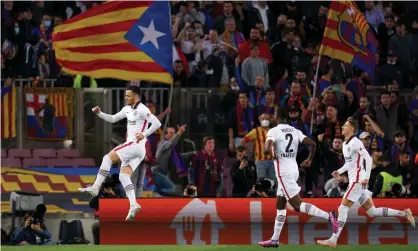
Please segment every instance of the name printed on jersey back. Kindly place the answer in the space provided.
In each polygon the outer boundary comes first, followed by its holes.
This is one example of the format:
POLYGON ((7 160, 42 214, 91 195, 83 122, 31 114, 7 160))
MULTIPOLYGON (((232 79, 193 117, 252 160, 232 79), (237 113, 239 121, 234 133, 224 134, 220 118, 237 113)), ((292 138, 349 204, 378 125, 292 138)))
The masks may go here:
POLYGON ((280 158, 295 158, 296 154, 294 153, 281 153, 280 156, 280 158))

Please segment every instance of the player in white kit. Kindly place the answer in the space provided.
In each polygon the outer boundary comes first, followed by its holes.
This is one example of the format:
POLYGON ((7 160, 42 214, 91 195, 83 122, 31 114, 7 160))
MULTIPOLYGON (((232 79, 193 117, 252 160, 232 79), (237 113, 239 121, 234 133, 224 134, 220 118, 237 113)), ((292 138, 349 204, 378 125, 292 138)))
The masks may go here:
POLYGON ((126 105, 121 111, 114 115, 110 115, 102 112, 99 107, 93 108, 93 112, 97 114, 100 118, 108 122, 115 123, 127 117, 127 138, 125 143, 115 148, 106 155, 104 157, 94 184, 88 187, 79 189, 79 191, 88 193, 94 196, 98 194, 102 183, 108 175, 111 167, 113 163, 121 162, 121 165, 119 178, 125 190, 130 203, 130 208, 126 220, 133 220, 136 214, 142 207, 137 203, 135 195, 135 188, 131 181, 131 176, 133 172, 145 157, 146 150, 145 146, 148 136, 160 128, 161 124, 158 118, 154 116, 146 106, 140 102, 140 96, 141 94, 139 86, 131 86, 126 89, 125 99, 126 105))
POLYGON ((275 158, 275 167, 278 184, 276 205, 277 211, 274 228, 274 233, 270 240, 259 242, 260 246, 267 247, 278 247, 280 234, 286 219, 286 204, 288 201, 295 211, 322 218, 330 222, 334 232, 338 229, 335 213, 328 213, 309 203, 302 202, 299 193, 301 189, 297 183, 299 175, 299 167, 297 163, 296 158, 299 142, 310 146, 310 153, 307 159, 300 166, 309 168, 315 153, 316 143, 305 135, 299 130, 289 125, 280 122, 283 115, 278 115, 278 125, 268 131, 265 147, 265 151, 269 153, 272 148, 275 158))
POLYGON ((396 216, 401 217, 405 217, 412 226, 415 226, 415 221, 410 208, 403 211, 383 207, 379 208, 375 208, 372 198, 369 196, 372 194, 367 188, 372 166, 372 159, 368 152, 361 141, 354 135, 357 133, 358 123, 352 120, 348 120, 342 127, 342 134, 345 140, 343 144, 343 152, 345 163, 341 168, 331 174, 336 178, 338 175, 347 171, 349 179, 349 185, 340 205, 338 209, 338 231, 333 233, 332 237, 326 240, 318 240, 317 243, 324 246, 332 247, 336 247, 338 238, 346 222, 348 212, 352 205, 358 201, 359 203, 370 217, 392 217, 396 216))

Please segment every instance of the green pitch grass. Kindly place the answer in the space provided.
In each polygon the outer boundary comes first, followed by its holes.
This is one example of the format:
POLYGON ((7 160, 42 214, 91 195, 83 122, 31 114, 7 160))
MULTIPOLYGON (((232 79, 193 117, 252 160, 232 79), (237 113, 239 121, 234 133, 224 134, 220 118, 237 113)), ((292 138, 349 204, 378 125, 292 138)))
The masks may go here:
MULTIPOLYGON (((38 246, 16 247, 10 247, 2 246, 1 251, 16 251, 20 250, 41 251, 50 251, 54 250, 61 251, 248 251, 265 250, 264 248, 255 245, 249 246, 230 245, 230 246, 223 245, 213 246, 138 246, 95 246, 76 245, 72 246, 38 246)), ((332 249, 325 247, 314 245, 283 245, 276 249, 272 248, 266 250, 290 251, 319 251, 326 250, 351 251, 355 249, 357 251, 394 251, 392 250, 401 251, 418 251, 418 245, 370 245, 356 246, 342 245, 337 247, 337 249, 332 249)))

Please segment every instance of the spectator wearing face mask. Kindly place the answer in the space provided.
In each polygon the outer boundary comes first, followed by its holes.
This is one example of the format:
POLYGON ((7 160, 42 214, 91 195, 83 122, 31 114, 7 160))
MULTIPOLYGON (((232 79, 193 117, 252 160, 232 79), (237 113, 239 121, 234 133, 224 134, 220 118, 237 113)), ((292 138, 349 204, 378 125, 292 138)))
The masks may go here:
POLYGON ((264 145, 266 140, 266 136, 269 129, 270 123, 270 114, 264 113, 259 116, 259 121, 261 126, 257 127, 252 130, 242 139, 241 144, 245 145, 251 142, 253 143, 253 145, 257 175, 258 179, 262 179, 267 178, 273 180, 277 179, 276 178, 272 156, 268 154, 265 154, 264 149, 264 145))
POLYGON ((287 20, 287 16, 283 14, 280 14, 277 19, 277 23, 275 26, 271 26, 268 31, 267 34, 269 38, 269 41, 273 44, 277 42, 282 41, 282 33, 286 26, 287 20))

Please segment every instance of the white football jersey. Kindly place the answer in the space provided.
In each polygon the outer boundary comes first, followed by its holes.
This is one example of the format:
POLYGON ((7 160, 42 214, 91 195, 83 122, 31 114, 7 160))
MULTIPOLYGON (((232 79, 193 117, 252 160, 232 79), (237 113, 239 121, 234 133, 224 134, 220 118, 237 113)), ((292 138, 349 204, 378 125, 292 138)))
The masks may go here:
POLYGON ((342 170, 346 170, 348 173, 349 182, 352 183, 357 182, 361 182, 365 179, 369 179, 370 174, 367 171, 367 165, 366 160, 364 156, 370 156, 362 143, 363 142, 354 136, 349 139, 343 143, 343 152, 345 163, 342 170))
MULTIPOLYGON (((141 103, 133 107, 128 105, 122 108, 121 111, 114 115, 109 115, 101 112, 97 115, 108 122, 114 123, 127 117, 127 137, 126 141, 132 141, 136 142, 136 134, 140 132, 144 133, 148 129, 149 123, 158 123, 160 125, 159 121, 151 112, 148 107, 147 107, 141 103)), ((140 141, 143 143, 146 143, 146 139, 140 141)), ((145 137, 149 136, 144 134, 145 137)))
POLYGON ((277 175, 282 175, 299 172, 298 164, 296 160, 298 149, 299 143, 303 143, 302 142, 306 136, 299 130, 289 125, 285 124, 280 124, 275 127, 270 129, 267 134, 267 140, 272 140, 274 143, 274 149, 276 158, 275 162, 277 175))

